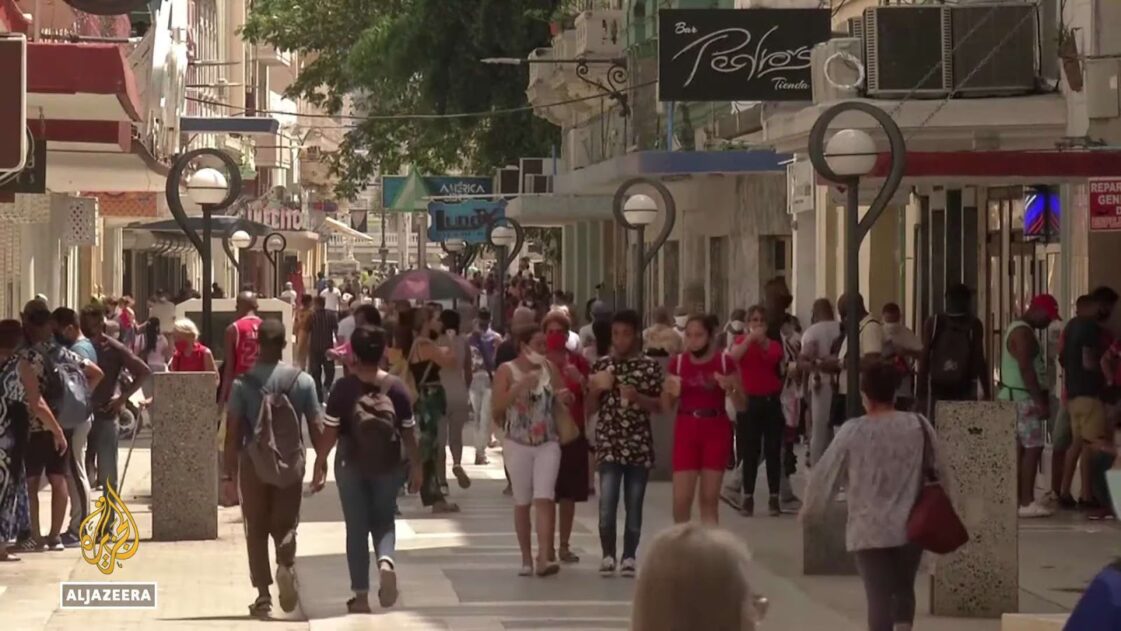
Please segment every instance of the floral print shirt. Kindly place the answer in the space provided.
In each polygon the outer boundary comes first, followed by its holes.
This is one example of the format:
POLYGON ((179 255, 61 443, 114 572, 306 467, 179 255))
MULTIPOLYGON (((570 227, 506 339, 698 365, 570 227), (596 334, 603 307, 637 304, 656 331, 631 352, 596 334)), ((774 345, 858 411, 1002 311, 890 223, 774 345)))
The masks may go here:
MULTIPOLYGON (((506 438, 520 444, 534 446, 558 440, 555 420, 553 410, 556 403, 549 370, 544 369, 539 373, 541 377, 539 383, 531 390, 516 398, 506 410, 505 428, 506 438)), ((514 362, 508 362, 512 375, 512 383, 523 378, 524 372, 518 368, 514 362)))
POLYGON ((661 365, 655 360, 645 356, 639 355, 623 359, 607 356, 596 360, 592 369, 593 374, 606 370, 614 374, 615 386, 611 391, 601 395, 597 412, 598 418, 595 427, 595 450, 598 462, 642 466, 652 468, 654 464, 654 450, 650 418, 650 413, 632 404, 625 403, 620 396, 618 385, 632 385, 642 396, 661 397, 664 374, 661 365))

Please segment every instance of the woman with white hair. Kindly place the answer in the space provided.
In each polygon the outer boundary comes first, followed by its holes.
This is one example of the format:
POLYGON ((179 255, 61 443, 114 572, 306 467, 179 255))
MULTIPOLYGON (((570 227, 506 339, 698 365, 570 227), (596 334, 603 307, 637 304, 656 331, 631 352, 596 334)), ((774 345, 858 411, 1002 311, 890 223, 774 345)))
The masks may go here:
POLYGON ((183 318, 175 321, 173 328, 174 350, 169 368, 173 372, 217 372, 214 359, 211 350, 204 345, 198 342, 199 332, 197 327, 191 319, 183 318))
POLYGON ((754 631, 757 623, 765 614, 767 601, 753 593, 748 580, 749 553, 744 543, 730 533, 694 522, 687 522, 662 532, 653 541, 637 579, 630 631, 679 631, 690 629, 709 631, 754 631))

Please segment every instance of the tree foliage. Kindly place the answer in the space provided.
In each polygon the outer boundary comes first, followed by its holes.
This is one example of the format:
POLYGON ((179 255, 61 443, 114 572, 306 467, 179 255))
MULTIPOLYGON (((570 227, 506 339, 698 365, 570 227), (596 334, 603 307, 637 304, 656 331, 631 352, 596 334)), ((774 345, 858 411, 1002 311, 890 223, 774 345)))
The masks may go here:
MULTIPOLYGON (((364 116, 485 112, 525 106, 526 68, 484 65, 479 60, 489 57, 526 57, 533 49, 549 45, 549 25, 538 16, 552 14, 560 0, 255 0, 242 32, 249 42, 271 44, 279 49, 299 51, 305 59, 298 77, 287 91, 287 96, 305 98, 337 115, 351 101, 354 113, 364 116)), ((339 151, 331 157, 333 172, 341 178, 337 193, 349 197, 363 188, 375 171, 397 173, 407 164, 427 173, 441 173, 455 169, 486 174, 521 157, 548 155, 559 139, 558 129, 527 111, 483 117, 416 119, 367 119, 353 123, 339 151)))

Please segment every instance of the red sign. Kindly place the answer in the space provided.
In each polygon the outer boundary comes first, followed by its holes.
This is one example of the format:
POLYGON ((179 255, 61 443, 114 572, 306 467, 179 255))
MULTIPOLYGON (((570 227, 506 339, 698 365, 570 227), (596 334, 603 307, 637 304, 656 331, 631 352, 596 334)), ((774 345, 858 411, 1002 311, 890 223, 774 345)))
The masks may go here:
POLYGON ((27 155, 26 116, 26 38, 21 34, 0 34, 0 172, 22 170, 27 155))
POLYGON ((1091 231, 1121 231, 1121 178, 1111 178, 1109 179, 1090 179, 1089 184, 1089 218, 1091 231))

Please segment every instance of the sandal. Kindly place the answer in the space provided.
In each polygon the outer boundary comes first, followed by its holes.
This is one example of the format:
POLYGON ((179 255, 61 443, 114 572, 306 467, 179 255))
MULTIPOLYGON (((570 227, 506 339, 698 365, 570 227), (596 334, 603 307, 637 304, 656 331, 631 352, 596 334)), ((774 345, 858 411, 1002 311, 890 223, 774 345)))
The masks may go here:
POLYGON ((432 514, 457 513, 461 511, 458 505, 444 501, 436 502, 432 507, 432 514))
POLYGON ((567 546, 560 548, 559 554, 559 558, 562 563, 571 564, 579 563, 580 557, 572 552, 567 546))
POLYGON ((267 618, 271 614, 272 608, 271 596, 260 595, 249 607, 249 612, 251 616, 262 618, 267 618))
POLYGON ((521 567, 518 573, 518 576, 523 577, 531 577, 534 573, 534 567, 530 564, 526 564, 521 567))
POLYGON ((373 612, 367 599, 363 598, 361 599, 356 596, 346 601, 347 610, 349 614, 369 614, 373 612))
POLYGON ((558 563, 549 561, 539 561, 536 573, 538 577, 546 577, 558 574, 560 570, 560 566, 558 563))
POLYGON ((471 480, 461 465, 454 465, 452 471, 452 472, 458 483, 461 489, 468 489, 471 485, 471 480))

